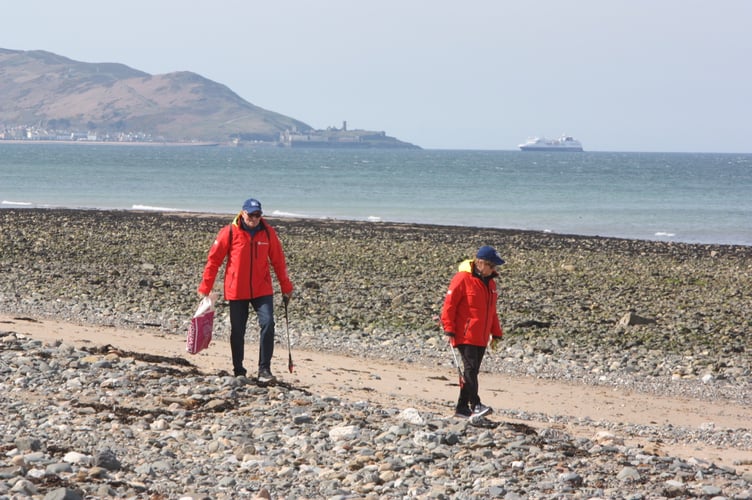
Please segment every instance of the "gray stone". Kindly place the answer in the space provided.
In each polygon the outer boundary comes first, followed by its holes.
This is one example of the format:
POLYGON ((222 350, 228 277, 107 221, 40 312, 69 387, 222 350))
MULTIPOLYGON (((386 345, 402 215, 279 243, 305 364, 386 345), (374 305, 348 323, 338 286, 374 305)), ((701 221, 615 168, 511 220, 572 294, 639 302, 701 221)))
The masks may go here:
POLYGON ((617 479, 621 481, 640 481, 640 475, 636 468, 630 467, 624 467, 617 475, 617 479))
POLYGON ((620 319, 617 325, 621 327, 631 326, 638 325, 648 325, 658 323, 654 318, 649 318, 638 315, 633 312, 628 312, 620 319))
POLYGON ((56 475, 64 473, 72 472, 73 469, 70 463, 56 463, 47 465, 46 470, 45 468, 47 474, 51 474, 56 475))
POLYGON ((78 491, 66 488, 58 488, 49 492, 44 496, 44 500, 82 500, 83 497, 78 491))
POLYGON ((115 471, 120 470, 121 466, 120 462, 117 458, 112 450, 108 449, 103 449, 96 454, 94 462, 95 465, 101 467, 110 471, 115 471))
POLYGON ((15 440, 15 445, 19 451, 38 451, 42 449, 42 444, 40 440, 36 438, 26 437, 21 437, 15 440))

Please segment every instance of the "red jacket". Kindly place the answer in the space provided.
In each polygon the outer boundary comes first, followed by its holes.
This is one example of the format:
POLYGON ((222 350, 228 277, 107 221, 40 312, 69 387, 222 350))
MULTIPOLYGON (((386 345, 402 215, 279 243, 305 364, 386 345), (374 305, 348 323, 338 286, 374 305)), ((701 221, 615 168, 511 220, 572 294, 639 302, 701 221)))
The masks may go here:
POLYGON ((453 346, 466 344, 484 347, 488 345, 491 336, 500 337, 504 335, 499 322, 496 306, 498 295, 494 275, 485 283, 481 278, 473 274, 473 262, 469 260, 463 262, 459 267, 459 271, 451 280, 445 299, 441 317, 442 325, 445 332, 455 333, 452 343, 453 346))
POLYGON ((284 252, 280 241, 274 229, 262 218, 257 232, 252 236, 240 226, 240 214, 231 223, 220 230, 209 252, 201 283, 198 289, 199 293, 207 295, 211 292, 219 269, 226 257, 227 259, 224 281, 224 297, 228 300, 245 300, 274 294, 270 268, 271 263, 283 294, 292 293, 293 286, 288 276, 284 252))

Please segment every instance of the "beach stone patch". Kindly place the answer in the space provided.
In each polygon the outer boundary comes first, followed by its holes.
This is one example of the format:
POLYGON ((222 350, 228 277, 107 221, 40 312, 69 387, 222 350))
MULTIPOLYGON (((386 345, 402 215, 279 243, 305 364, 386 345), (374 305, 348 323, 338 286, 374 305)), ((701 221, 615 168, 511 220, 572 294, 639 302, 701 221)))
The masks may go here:
MULTIPOLYGON (((0 331, 0 337, 10 349, 0 352, 0 367, 17 369, 18 353, 23 353, 23 364, 31 368, 27 390, 12 390, 14 381, 4 378, 0 384, 4 431, 0 461, 0 495, 38 496, 42 498, 252 498, 382 497, 491 497, 495 495, 524 498, 569 495, 586 498, 649 498, 657 492, 668 499, 688 496, 750 498, 752 483, 732 468, 696 459, 688 460, 649 453, 645 449, 626 446, 616 432, 600 432, 591 439, 574 437, 558 429, 532 426, 495 417, 494 427, 477 427, 467 420, 407 408, 393 408, 320 396, 289 386, 259 387, 253 384, 227 384, 228 377, 196 372, 194 366, 164 367, 172 359, 151 357, 149 362, 133 363, 131 357, 112 357, 107 367, 78 362, 91 350, 34 342, 12 332, 0 331), (189 409, 172 403, 155 413, 149 406, 183 399, 186 382, 193 388, 191 397, 204 402, 189 409), (64 374, 82 381, 78 386, 55 384, 64 374), (123 381, 116 389, 102 387, 102 381, 117 378, 123 381), (296 421, 301 407, 319 409, 296 421), (116 408, 143 409, 136 413, 119 413, 116 408), (209 408, 210 401, 228 401, 232 403, 209 408), (28 429, 37 429, 35 437, 19 434, 28 429), (100 405, 95 412, 87 411, 95 400, 100 405), (19 457, 23 466, 14 465, 19 457)), ((662 439, 680 438, 664 429, 662 439)), ((712 433, 717 430, 709 424, 702 432, 712 433)))
MULTIPOLYGON (((0 324, 0 378, 3 443, 0 458, 0 497, 57 494, 120 498, 252 498, 265 492, 273 497, 332 498, 364 497, 651 498, 657 495, 751 498, 749 473, 737 474, 735 466, 664 457, 659 449, 626 447, 621 436, 644 436, 652 442, 692 442, 752 449, 750 429, 690 428, 598 423, 614 437, 576 439, 554 428, 524 426, 518 422, 577 423, 558 415, 534 415, 512 410, 498 411, 487 428, 443 416, 318 396, 290 385, 261 388, 222 373, 201 373, 186 360, 118 350, 106 344, 77 348, 64 342, 45 344, 14 334, 11 325, 0 324)), ((485 357, 483 370, 670 396, 752 406, 752 321, 752 247, 680 244, 463 227, 271 218, 283 242, 296 291, 289 309, 293 347, 451 369, 437 321, 447 284, 461 262, 483 244, 493 244, 508 262, 499 270, 500 314, 505 333, 501 349, 485 357)), ((49 210, 0 209, 0 312, 22 322, 46 318, 97 325, 152 330, 183 337, 196 303, 196 289, 211 241, 231 217, 106 211, 55 210, 55 225, 49 225, 49 210)), ((218 301, 215 325, 217 339, 227 339, 229 327, 227 302, 218 301)))

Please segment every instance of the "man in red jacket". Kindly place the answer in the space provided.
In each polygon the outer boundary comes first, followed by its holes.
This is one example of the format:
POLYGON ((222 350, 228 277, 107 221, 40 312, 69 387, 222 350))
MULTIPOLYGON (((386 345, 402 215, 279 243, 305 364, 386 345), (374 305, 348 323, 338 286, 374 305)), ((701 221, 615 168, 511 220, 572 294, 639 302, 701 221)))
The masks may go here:
POLYGON ((269 383, 275 380, 270 368, 274 347, 275 327, 273 309, 273 289, 270 266, 273 268, 286 304, 292 296, 293 286, 288 276, 284 251, 275 230, 263 218, 261 205, 258 200, 251 198, 244 202, 242 210, 231 223, 220 230, 209 252, 201 283, 198 289, 199 296, 204 297, 211 293, 219 268, 227 257, 224 281, 224 297, 229 301, 231 328, 230 342, 235 376, 246 376, 247 370, 243 367, 246 326, 249 314, 249 305, 256 312, 260 329, 258 380, 263 383, 269 383))
POLYGON ((496 267, 505 263, 496 250, 490 246, 481 246, 474 260, 467 260, 461 263, 458 271, 451 281, 444 302, 441 319, 445 334, 452 348, 456 347, 460 352, 464 367, 460 392, 455 414, 459 417, 478 417, 492 412, 491 408, 482 404, 478 392, 478 375, 489 339, 494 350, 503 334, 498 317, 496 306, 498 295, 494 278, 498 276, 496 267))

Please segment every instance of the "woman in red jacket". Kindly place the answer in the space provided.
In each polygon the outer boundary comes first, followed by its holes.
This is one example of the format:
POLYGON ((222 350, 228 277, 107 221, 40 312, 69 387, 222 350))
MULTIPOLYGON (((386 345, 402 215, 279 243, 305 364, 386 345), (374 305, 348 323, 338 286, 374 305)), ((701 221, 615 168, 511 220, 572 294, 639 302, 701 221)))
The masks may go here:
POLYGON ((234 373, 237 376, 245 376, 247 372, 243 366, 246 326, 250 305, 256 312, 260 329, 258 376, 259 382, 268 383, 275 380, 270 369, 274 346, 275 325, 273 311, 273 288, 270 267, 274 269, 285 303, 289 301, 293 291, 293 286, 288 276, 285 257, 281 243, 275 231, 262 216, 261 203, 252 198, 245 201, 241 211, 230 224, 220 230, 209 252, 201 283, 198 289, 199 296, 204 297, 211 293, 219 268, 227 257, 224 281, 224 297, 229 301, 231 328, 230 340, 234 373))
POLYGON ((499 321, 496 306, 498 295, 494 278, 498 276, 496 267, 505 263, 496 250, 489 246, 482 246, 478 251, 474 260, 467 260, 461 263, 458 271, 451 281, 445 298, 441 319, 445 334, 451 345, 459 350, 463 363, 463 379, 455 415, 461 417, 481 416, 492 412, 491 408, 482 404, 478 392, 478 375, 486 347, 491 339, 491 346, 495 349, 503 334, 499 321))

